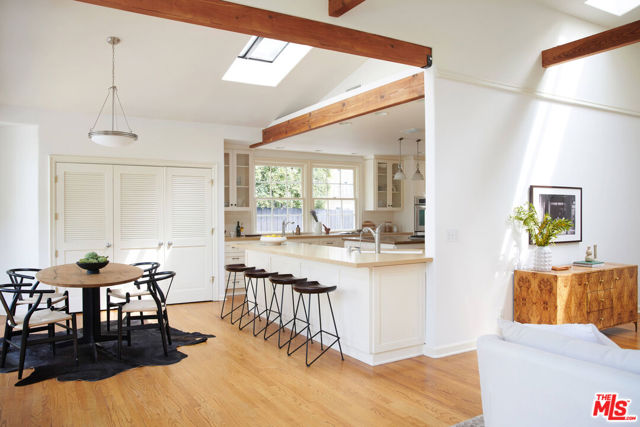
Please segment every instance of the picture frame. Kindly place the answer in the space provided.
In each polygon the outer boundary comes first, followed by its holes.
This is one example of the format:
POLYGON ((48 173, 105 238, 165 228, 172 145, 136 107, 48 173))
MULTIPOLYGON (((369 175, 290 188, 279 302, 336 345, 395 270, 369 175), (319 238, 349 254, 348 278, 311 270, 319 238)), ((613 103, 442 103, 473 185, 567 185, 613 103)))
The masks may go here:
POLYGON ((554 243, 569 243, 582 242, 582 187, 547 186, 531 185, 529 191, 529 202, 533 204, 541 220, 546 212, 553 218, 566 218, 572 221, 573 227, 566 232, 559 235, 554 243))

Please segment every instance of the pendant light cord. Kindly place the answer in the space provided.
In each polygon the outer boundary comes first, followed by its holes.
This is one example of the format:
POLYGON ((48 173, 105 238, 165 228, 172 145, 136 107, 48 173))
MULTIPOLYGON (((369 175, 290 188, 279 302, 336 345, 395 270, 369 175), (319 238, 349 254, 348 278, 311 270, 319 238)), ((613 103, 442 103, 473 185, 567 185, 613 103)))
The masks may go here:
POLYGON ((117 87, 115 85, 115 44, 117 43, 112 43, 112 86, 108 88, 107 96, 106 96, 93 125, 90 129, 90 132, 94 130, 106 104, 111 94, 112 99, 111 106, 112 107, 111 130, 115 131, 116 127, 116 123, 115 104, 116 99, 121 110, 127 127, 130 133, 132 130, 129 124, 117 91, 117 87))

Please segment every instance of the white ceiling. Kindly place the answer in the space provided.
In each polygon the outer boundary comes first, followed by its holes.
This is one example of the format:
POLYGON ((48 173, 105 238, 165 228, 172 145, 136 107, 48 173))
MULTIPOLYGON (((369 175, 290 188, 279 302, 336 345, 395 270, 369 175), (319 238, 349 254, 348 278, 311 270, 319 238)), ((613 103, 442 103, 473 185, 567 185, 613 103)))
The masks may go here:
POLYGON ((591 6, 586 5, 584 0, 537 0, 538 2, 554 9, 579 18, 602 26, 607 28, 611 28, 627 24, 635 21, 640 20, 640 7, 636 8, 624 15, 619 17, 600 10, 591 6))
MULTIPOLYGON (((334 154, 357 155, 363 156, 375 154, 382 154, 397 155, 399 151, 397 139, 404 136, 403 149, 403 154, 416 154, 415 139, 420 138, 424 140, 425 117, 424 100, 419 100, 399 105, 382 111, 389 113, 385 116, 374 113, 348 120, 352 125, 333 124, 316 130, 291 137, 262 147, 262 149, 328 153, 334 154), (418 129, 413 133, 404 133, 409 129, 418 129)), ((420 142, 421 150, 424 150, 424 142, 420 142)))
POLYGON ((0 0, 0 103, 45 109, 97 113, 110 85, 111 73, 111 51, 105 40, 110 35, 120 36, 122 42, 116 49, 116 82, 127 115, 165 119, 208 122, 263 127, 275 119, 317 102, 364 62, 364 58, 314 48, 283 81, 277 88, 270 88, 223 81, 221 77, 248 40, 249 36, 90 5, 69 0, 0 0))

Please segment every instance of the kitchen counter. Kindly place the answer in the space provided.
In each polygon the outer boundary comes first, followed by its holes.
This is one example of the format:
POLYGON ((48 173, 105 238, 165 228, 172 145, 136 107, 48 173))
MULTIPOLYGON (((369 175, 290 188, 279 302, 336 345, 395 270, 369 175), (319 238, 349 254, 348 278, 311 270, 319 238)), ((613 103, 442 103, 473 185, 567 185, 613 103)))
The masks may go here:
MULTIPOLYGON (((426 305, 426 275, 427 263, 433 261, 422 253, 406 254, 395 253, 382 254, 349 252, 348 249, 287 241, 283 246, 266 246, 258 242, 232 243, 245 251, 245 264, 273 272, 286 273, 336 287, 335 292, 330 293, 343 353, 370 365, 379 365, 424 354, 426 305)), ((289 322, 293 317, 294 302, 289 296, 290 292, 288 288, 285 293, 278 289, 283 322, 289 322)), ((319 322, 317 311, 322 310, 322 317, 329 318, 332 314, 323 296, 321 306, 316 311, 315 300, 311 314, 311 334, 317 333, 319 322)), ((264 310, 274 294, 271 286, 257 286, 257 299, 260 313, 264 310)))
MULTIPOLYGON (((424 239, 410 239, 405 235, 394 235, 392 236, 384 235, 381 239, 382 244, 398 245, 419 244, 423 244, 425 243, 424 239)), ((342 241, 347 241, 360 242, 359 236, 357 237, 343 237, 342 241)), ((362 238, 362 242, 372 243, 376 242, 370 235, 362 238)))
POLYGON ((373 253, 359 253, 356 251, 351 252, 345 248, 322 246, 304 243, 287 242, 282 245, 268 245, 264 244, 247 242, 246 244, 240 244, 245 250, 249 250, 302 259, 357 268, 377 267, 388 266, 426 263, 434 260, 425 256, 423 251, 418 254, 411 254, 401 253, 401 250, 389 250, 388 253, 377 254, 373 253))
MULTIPOLYGON (((338 238, 352 237, 359 238, 359 233, 354 232, 345 234, 337 232, 338 233, 321 234, 303 233, 299 235, 291 234, 286 235, 287 239, 291 240, 302 239, 315 239, 338 238)), ((260 239, 260 236, 255 236, 247 237, 243 236, 241 237, 225 237, 225 242, 257 241, 260 239)), ((409 236, 413 233, 407 232, 398 232, 394 233, 382 233, 383 236, 409 236)), ((274 234, 281 234, 279 233, 271 233, 274 234)))

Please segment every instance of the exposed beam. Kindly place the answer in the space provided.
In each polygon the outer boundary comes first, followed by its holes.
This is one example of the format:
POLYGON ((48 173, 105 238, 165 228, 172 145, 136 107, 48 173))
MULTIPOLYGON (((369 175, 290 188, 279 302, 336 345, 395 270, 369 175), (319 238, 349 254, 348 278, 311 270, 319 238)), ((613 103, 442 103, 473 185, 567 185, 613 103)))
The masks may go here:
POLYGON ((640 41, 640 20, 587 37, 542 51, 542 66, 546 68, 569 61, 589 56, 632 44, 640 41))
POLYGON ((424 73, 419 73, 414 75, 389 83, 329 105, 317 109, 264 129, 262 133, 262 142, 251 144, 251 148, 259 147, 286 138, 346 120, 415 100, 424 98, 424 73))
POLYGON ((278 39, 319 48, 384 60, 420 67, 430 66, 431 48, 399 40, 312 20, 219 0, 76 0, 81 2, 184 22, 229 31, 278 39))
POLYGON ((358 5, 365 1, 363 0, 328 0, 329 11, 329 15, 333 17, 339 17, 358 5))

